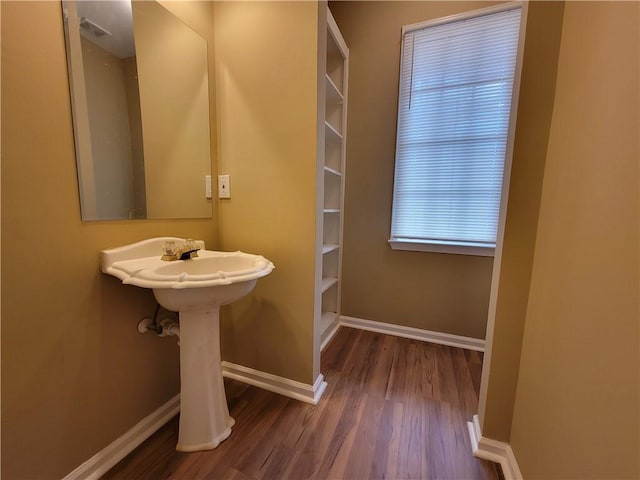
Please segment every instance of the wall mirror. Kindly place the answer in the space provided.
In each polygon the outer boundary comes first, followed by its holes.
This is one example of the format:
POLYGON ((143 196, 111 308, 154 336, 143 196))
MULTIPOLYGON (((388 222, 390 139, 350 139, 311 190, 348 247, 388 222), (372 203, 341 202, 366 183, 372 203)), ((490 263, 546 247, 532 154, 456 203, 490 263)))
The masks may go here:
POLYGON ((211 175, 210 106, 206 40, 157 2, 122 0, 63 0, 62 4, 73 115, 78 179, 83 220, 194 218, 212 217, 212 205, 205 188, 206 177, 211 175))

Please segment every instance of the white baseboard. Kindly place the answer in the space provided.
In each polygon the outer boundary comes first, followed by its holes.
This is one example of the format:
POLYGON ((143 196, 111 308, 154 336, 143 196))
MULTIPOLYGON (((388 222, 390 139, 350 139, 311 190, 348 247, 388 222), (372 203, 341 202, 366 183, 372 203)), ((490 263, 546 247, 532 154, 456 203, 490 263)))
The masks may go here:
POLYGON ((416 328, 386 323, 345 316, 340 316, 340 325, 360 329, 428 342, 483 352, 485 348, 485 340, 461 336, 439 332, 424 330, 416 328))
MULTIPOLYGON (((64 477, 63 480, 97 480, 165 424, 172 418, 180 412, 180 395, 178 394, 138 423, 123 435, 64 477)), ((318 375, 313 386, 227 362, 222 362, 223 376, 230 378, 276 393, 316 405, 327 387, 322 374, 318 375)))
MULTIPOLYGON (((67 475, 63 480, 97 480, 165 424, 180 411, 180 395, 178 394, 138 423, 127 432, 67 475)), ((319 374, 313 385, 307 384, 228 362, 222 361, 223 376, 304 402, 316 405, 327 387, 323 375, 319 374)), ((340 321, 323 343, 323 349, 341 325, 392 335, 478 351, 484 351, 484 341, 482 340, 361 319, 341 315, 340 321)), ((476 415, 473 424, 469 421, 469 429, 475 456, 501 463, 506 480, 522 479, 510 446, 505 444, 481 437, 476 415)))
POLYGON ((98 479, 141 444, 179 412, 180 404, 180 395, 178 394, 138 423, 127 432, 67 475, 63 480, 91 480, 98 479))
POLYGON ((324 391, 327 385, 322 374, 319 374, 315 381, 313 386, 282 377, 228 362, 224 361, 222 363, 223 376, 276 393, 308 403, 316 405, 324 391))
POLYGON ((505 480, 522 480, 522 475, 512 449, 509 444, 483 437, 479 423, 478 416, 474 414, 472 422, 467 422, 469 431, 473 455, 478 458, 495 462, 500 464, 502 469, 505 480))

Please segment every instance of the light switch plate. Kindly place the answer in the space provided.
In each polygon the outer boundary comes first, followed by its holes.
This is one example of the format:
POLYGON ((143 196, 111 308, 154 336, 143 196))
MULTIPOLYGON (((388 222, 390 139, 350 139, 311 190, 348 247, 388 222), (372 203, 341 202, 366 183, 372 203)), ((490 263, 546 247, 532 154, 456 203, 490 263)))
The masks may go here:
POLYGON ((218 175, 218 194, 219 198, 230 198, 230 179, 229 175, 218 175))
POLYGON ((211 175, 206 175, 205 178, 205 195, 207 199, 211 199, 212 197, 212 180, 211 175))

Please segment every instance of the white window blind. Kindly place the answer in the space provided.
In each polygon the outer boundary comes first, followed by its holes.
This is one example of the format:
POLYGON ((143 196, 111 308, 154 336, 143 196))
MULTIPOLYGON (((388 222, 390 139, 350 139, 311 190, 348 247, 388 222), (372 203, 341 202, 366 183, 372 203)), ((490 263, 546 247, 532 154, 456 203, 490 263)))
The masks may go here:
POLYGON ((392 245, 403 242, 488 247, 495 247, 514 78, 518 45, 521 9, 517 8, 420 28, 403 33, 391 239, 392 245))

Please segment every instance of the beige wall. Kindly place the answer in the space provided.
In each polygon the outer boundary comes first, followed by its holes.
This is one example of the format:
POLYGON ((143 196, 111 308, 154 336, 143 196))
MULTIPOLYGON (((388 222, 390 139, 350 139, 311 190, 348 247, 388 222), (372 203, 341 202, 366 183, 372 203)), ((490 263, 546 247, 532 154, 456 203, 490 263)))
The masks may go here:
POLYGON ((485 335, 493 258, 418 252, 393 251, 389 244, 394 165, 401 31, 402 26, 484 7, 497 2, 409 2, 393 1, 355 2, 339 1, 330 3, 331 10, 350 50, 344 241, 342 301, 342 314, 371 320, 484 339, 485 335))
MULTIPOLYGON (((210 216, 212 200, 205 198, 205 176, 211 174, 209 79, 207 73, 207 38, 214 38, 211 28, 201 33, 195 31, 169 12, 176 2, 166 2, 167 9, 155 2, 134 2, 133 7, 134 26, 145 161, 146 208, 148 218, 202 218, 210 216)), ((212 3, 204 3, 196 7, 205 17, 212 18, 212 3)))
POLYGON ((226 360, 309 384, 313 382, 314 249, 315 233, 317 84, 317 29, 318 5, 314 2, 216 2, 215 7, 216 63, 219 129, 219 173, 231 176, 231 199, 220 201, 221 247, 226 250, 238 249, 263 255, 277 266, 271 275, 259 281, 254 295, 225 309, 223 313, 223 355, 226 360))
POLYGON ((179 391, 178 348, 174 339, 138 335, 136 325, 140 319, 153 313, 155 302, 150 292, 121 284, 117 279, 98 273, 98 251, 153 236, 178 235, 204 239, 210 247, 217 248, 217 225, 214 220, 182 221, 81 222, 61 10, 59 2, 2 2, 1 6, 2 88, 2 326, 2 479, 59 479, 117 438, 179 391))
POLYGON ((639 289, 640 244, 639 179, 640 149, 639 44, 640 5, 636 2, 566 2, 555 101, 542 194, 540 214, 511 439, 524 478, 565 479, 640 478, 640 374, 639 289))
POLYGON ((516 127, 506 221, 501 260, 497 257, 494 269, 495 279, 489 311, 489 323, 487 343, 479 407, 479 416, 484 434, 493 439, 508 441, 518 375, 519 361, 529 290, 542 185, 554 96, 564 2, 537 2, 529 3, 516 127))

